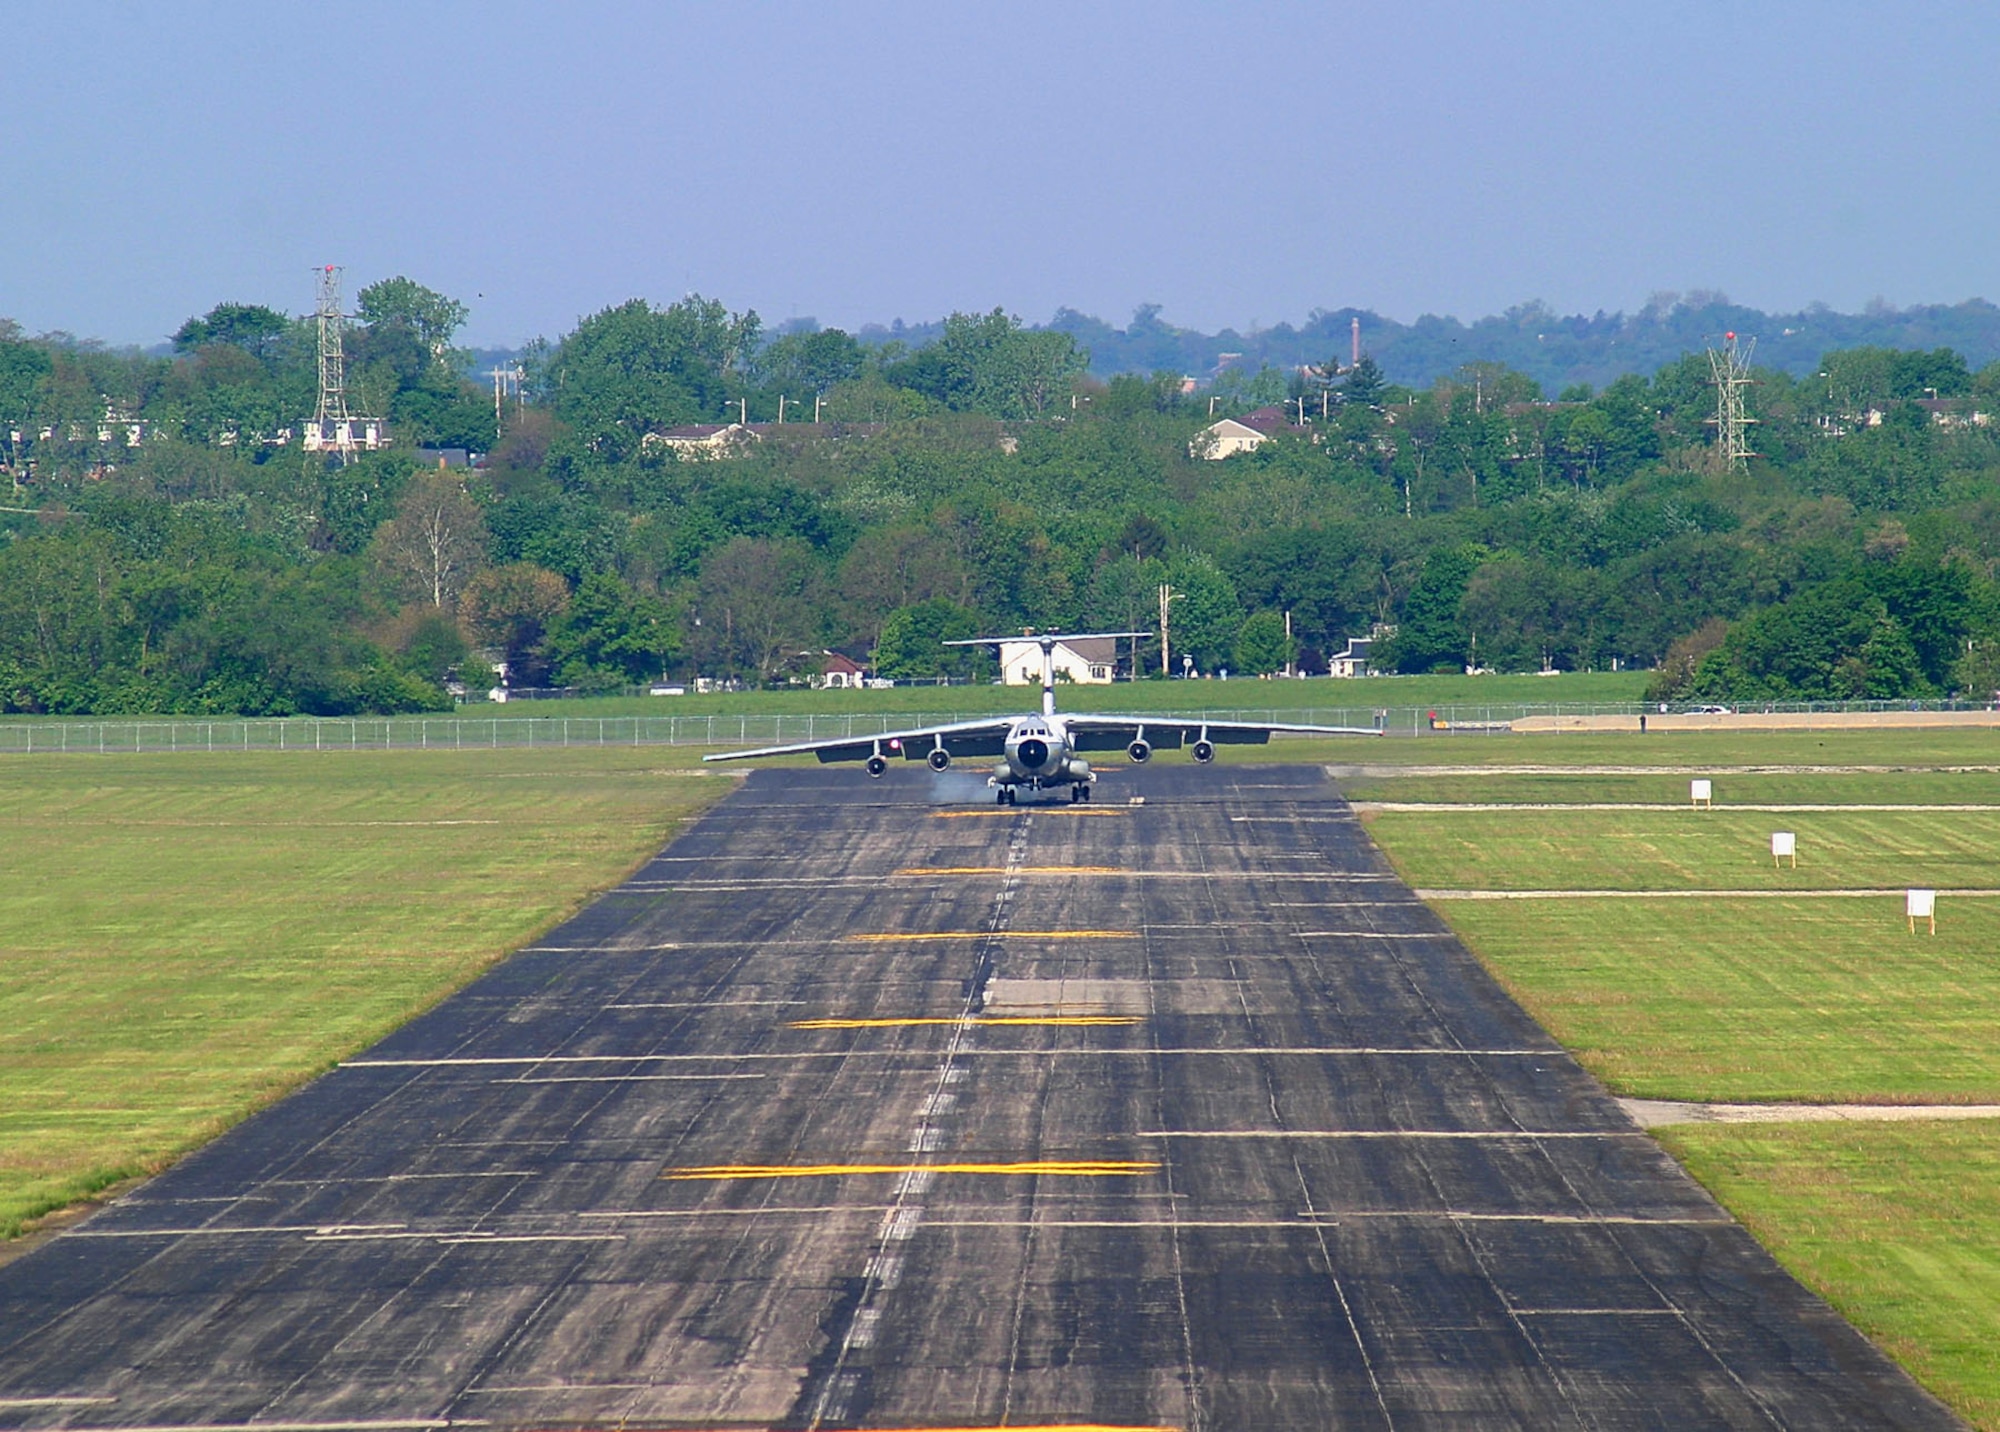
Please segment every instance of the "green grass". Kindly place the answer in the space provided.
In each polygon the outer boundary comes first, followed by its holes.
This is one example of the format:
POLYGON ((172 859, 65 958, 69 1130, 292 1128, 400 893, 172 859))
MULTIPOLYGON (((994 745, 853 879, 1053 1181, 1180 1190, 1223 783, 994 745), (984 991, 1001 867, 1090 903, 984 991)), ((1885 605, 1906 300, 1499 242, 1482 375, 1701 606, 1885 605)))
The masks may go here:
MULTIPOLYGON (((1372 834, 1395 854, 1399 871, 1418 887, 1506 890, 1822 890, 1908 887, 2000 888, 2000 806, 1978 811, 1808 811, 1779 813, 1681 809, 1663 811, 1574 809, 1420 812, 1395 809, 1366 815, 1372 834), (1782 829, 1798 836, 1798 867, 1773 865, 1769 836, 1782 829)), ((1810 778, 1799 778, 1795 799, 1815 803, 1824 795, 1810 778)), ((1704 919, 1698 905, 1686 918, 1704 919)))
POLYGON ((1868 901, 1547 901, 1452 903, 1438 908, 1532 1014, 1616 1092, 1629 1096, 1727 1102, 2000 1102, 2000 901, 1942 902, 1939 934, 1908 934, 1899 899, 1868 901))
POLYGON ((0 762, 0 822, 8 857, 0 888, 0 1233, 132 1174, 155 1169, 420 1011, 617 880, 666 839, 675 823, 730 787, 725 775, 687 770, 688 752, 613 748, 608 751, 15 758, 0 762))
MULTIPOLYGON (((1227 709, 1350 709, 1356 712, 1456 705, 1606 705, 1639 701, 1649 674, 1621 673, 1569 673, 1551 679, 1532 676, 1411 676, 1362 679, 1143 681, 1110 685, 1061 685, 1057 700, 1062 708, 1083 711, 1197 711, 1227 709)), ((506 714, 591 716, 744 714, 947 713, 982 714, 1030 709, 1039 700, 1034 687, 978 685, 855 691, 797 689, 659 697, 610 697, 509 703, 506 714)), ((469 710, 485 715, 490 708, 477 704, 469 710)))
MULTIPOLYGON (((2000 899, 1941 900, 1939 933, 1909 935, 1897 897, 1874 898, 1442 901, 1437 908, 1529 1011, 1619 1094, 1704 1101, 2000 1102, 2000 899)), ((1385 800, 1671 801, 1675 810, 1378 812, 1367 819, 1399 870, 1420 886, 1498 889, 1814 889, 1919 885, 2000 887, 2000 811, 1752 813, 1727 809, 1728 799, 1821 803, 1986 803, 2000 787, 1993 775, 1922 768, 1995 763, 2000 735, 1949 731, 1598 737, 1383 743, 1376 764, 1409 757, 1407 774, 1346 780, 1347 790, 1385 800), (1686 775, 1424 775, 1423 763, 1479 765, 1436 757, 1441 746, 1509 753, 1486 764, 1692 765, 1715 774, 1723 809, 1683 810, 1686 775), (1876 765, 1907 768, 1891 773, 1749 775, 1732 766, 1876 765), (1773 869, 1767 840, 1775 828, 1799 833, 1801 869, 1773 869)), ((1977 1426, 2000 1425, 2000 1124, 1963 1123, 1692 1126, 1662 1130, 1663 1142, 1792 1269, 1977 1426)))
POLYGON ((1661 1130, 1662 1141, 1794 1272, 1977 1426, 2000 1429, 2000 1237, 2000 1120, 1919 1125, 1798 1124, 1771 1126, 1686 1126, 1661 1130))

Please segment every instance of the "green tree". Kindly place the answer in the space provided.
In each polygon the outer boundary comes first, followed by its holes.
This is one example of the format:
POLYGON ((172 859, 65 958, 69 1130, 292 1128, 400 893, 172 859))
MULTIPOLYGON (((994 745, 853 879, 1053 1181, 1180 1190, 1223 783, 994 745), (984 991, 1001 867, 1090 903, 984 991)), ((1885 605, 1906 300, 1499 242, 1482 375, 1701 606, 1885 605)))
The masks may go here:
POLYGON ((662 310, 638 298, 586 318, 550 352, 531 356, 528 367, 532 386, 549 397, 557 417, 575 428, 584 449, 602 461, 615 461, 634 451, 644 433, 663 427, 718 418, 762 327, 754 310, 732 315, 719 303, 693 295, 662 310))
POLYGON ((944 641, 971 639, 980 635, 977 615, 945 598, 932 598, 896 609, 883 620, 881 636, 873 651, 876 674, 897 680, 967 674, 978 656, 971 649, 944 647, 944 641))
POLYGON ((487 536, 481 509, 467 494, 459 478, 446 471, 420 473, 403 492, 395 517, 381 526, 372 545, 377 565, 407 592, 441 610, 453 605, 463 587, 486 561, 487 536))
POLYGON ((886 371, 890 379, 954 410, 984 412, 1001 419, 1040 416, 1088 367, 1088 355, 1077 348, 1072 336, 1055 330, 1023 330, 1020 321, 997 308, 983 317, 954 312, 946 321, 942 337, 886 371))
POLYGON ((293 325, 287 316, 265 306, 229 302, 217 305, 202 317, 188 319, 173 336, 172 343, 176 353, 190 353, 206 345, 224 344, 240 348, 259 358, 270 356, 293 325))
POLYGON ((592 573, 580 583, 560 617, 552 624, 546 644, 547 655, 559 684, 592 689, 644 682, 661 675, 680 653, 679 634, 663 601, 636 590, 610 573, 592 573))
POLYGON ((1244 618, 1233 585, 1211 556, 1203 552, 1183 551, 1168 566, 1168 580, 1178 596, 1171 604, 1169 626, 1170 648, 1177 671, 1181 655, 1192 656, 1196 671, 1207 673, 1226 666, 1232 658, 1235 642, 1244 618))
POLYGON ((1459 613, 1471 576, 1489 554, 1477 544, 1461 544, 1455 547, 1434 550, 1425 557, 1419 576, 1401 605, 1397 634, 1376 653, 1381 663, 1406 673, 1456 670, 1465 666, 1470 644, 1459 613))
POLYGON ((1364 354, 1358 362, 1350 368, 1340 390, 1343 401, 1364 406, 1376 406, 1381 402, 1385 381, 1381 369, 1372 356, 1364 354))
POLYGON ((1267 675, 1280 672, 1296 657, 1295 642, 1286 634, 1284 617, 1278 612, 1264 610, 1253 614, 1246 619, 1237 636, 1233 651, 1235 668, 1247 675, 1267 675))
POLYGON ((510 686, 528 688, 546 685, 551 667, 543 645, 548 633, 568 606, 570 590, 558 574, 530 563, 518 562, 485 569, 467 583, 461 597, 461 614, 477 638, 499 651, 506 665, 505 682, 510 686))
POLYGON ((467 306, 400 275, 362 288, 357 297, 357 316, 372 329, 400 328, 408 331, 436 363, 445 361, 453 339, 470 314, 467 306))
POLYGON ((696 593, 696 627, 691 643, 693 654, 713 672, 748 675, 766 683, 824 639, 826 583, 813 550, 802 542, 736 537, 710 553, 703 563, 696 593))

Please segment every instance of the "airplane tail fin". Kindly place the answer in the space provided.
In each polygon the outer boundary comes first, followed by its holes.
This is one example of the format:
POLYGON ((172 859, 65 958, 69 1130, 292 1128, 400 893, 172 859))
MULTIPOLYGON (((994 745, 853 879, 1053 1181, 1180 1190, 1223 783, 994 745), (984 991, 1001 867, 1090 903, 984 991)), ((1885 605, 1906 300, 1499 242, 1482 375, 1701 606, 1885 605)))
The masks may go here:
POLYGON ((1059 632, 1042 633, 1026 632, 1019 635, 997 636, 943 641, 946 646, 1002 646, 1015 643, 1033 643, 1039 646, 1042 657, 1042 714, 1047 717, 1056 715, 1053 650, 1057 644, 1083 640, 1124 638, 1145 639, 1155 635, 1149 631, 1118 631, 1073 633, 1059 632))

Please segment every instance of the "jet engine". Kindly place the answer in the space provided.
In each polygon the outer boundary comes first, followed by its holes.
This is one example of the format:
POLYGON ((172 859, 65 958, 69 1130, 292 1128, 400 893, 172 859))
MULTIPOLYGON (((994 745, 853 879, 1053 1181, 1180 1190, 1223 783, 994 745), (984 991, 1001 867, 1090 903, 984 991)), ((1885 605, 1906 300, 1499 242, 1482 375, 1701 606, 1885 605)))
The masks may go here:
POLYGON ((949 752, 943 746, 936 746, 927 755, 926 760, 932 770, 940 773, 946 771, 950 767, 952 758, 949 752))
POLYGON ((886 759, 878 753, 867 758, 865 765, 865 770, 870 777, 878 778, 884 775, 889 767, 886 759))
POLYGON ((1135 764, 1143 764, 1151 757, 1152 749, 1144 739, 1134 739, 1127 748, 1128 758, 1135 764))
POLYGON ((1030 737, 1018 743, 1017 756, 1021 765, 1032 770, 1042 767, 1050 755, 1048 744, 1040 738, 1030 737))
POLYGON ((1213 761, 1215 754, 1214 744, 1205 739, 1195 741, 1191 749, 1192 756, 1197 763, 1206 764, 1213 761))

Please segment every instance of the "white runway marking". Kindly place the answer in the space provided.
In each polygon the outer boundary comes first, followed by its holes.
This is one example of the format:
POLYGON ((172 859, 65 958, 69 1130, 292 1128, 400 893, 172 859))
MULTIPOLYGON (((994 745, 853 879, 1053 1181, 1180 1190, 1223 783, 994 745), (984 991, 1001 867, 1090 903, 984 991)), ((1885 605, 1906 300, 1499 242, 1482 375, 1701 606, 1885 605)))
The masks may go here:
POLYGON ((1620 1098, 1617 1103, 1643 1128, 1696 1123, 1848 1122, 1910 1122, 1936 1120, 2000 1119, 2000 1104, 1937 1105, 1898 1105, 1781 1103, 1759 1104, 1704 1103, 1620 1098))
MULTIPOLYGON (((1765 889, 1675 889, 1653 890, 1590 889, 1557 890, 1418 889, 1414 892, 1423 901, 1645 899, 1818 899, 1903 898, 1907 890, 1899 888, 1815 889, 1781 890, 1765 889)), ((1938 889, 1938 896, 1954 898, 2000 898, 2000 888, 1938 889)))
MULTIPOLYGON (((1688 802, 1402 802, 1354 801, 1353 809, 1365 812, 1539 812, 1567 810, 1689 812, 1688 802)), ((1751 813, 1835 813, 1839 812, 1908 813, 1989 813, 2000 815, 2000 803, 1954 804, 1815 803, 1749 804, 1734 801, 1714 807, 1717 812, 1736 811, 1751 813)))
POLYGON ((1135 1138, 1189 1139, 1392 1140, 1399 1139, 1450 1140, 1579 1140, 1646 1137, 1640 1129, 1614 1130, 1596 1131, 1512 1130, 1142 1130, 1129 1136, 1135 1138))

